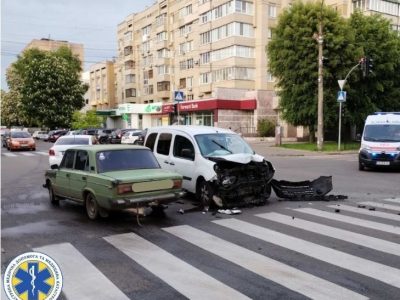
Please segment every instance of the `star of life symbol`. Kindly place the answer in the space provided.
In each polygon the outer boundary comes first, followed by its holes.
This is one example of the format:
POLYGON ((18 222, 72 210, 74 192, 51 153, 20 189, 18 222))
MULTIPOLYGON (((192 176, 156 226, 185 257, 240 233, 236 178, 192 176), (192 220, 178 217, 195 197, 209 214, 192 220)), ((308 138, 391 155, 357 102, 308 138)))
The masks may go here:
POLYGON ((62 288, 62 274, 60 268, 54 260, 45 254, 38 252, 29 252, 20 255, 12 260, 8 266, 4 275, 4 289, 6 294, 9 299, 22 300, 53 300, 57 299, 61 292, 62 288))

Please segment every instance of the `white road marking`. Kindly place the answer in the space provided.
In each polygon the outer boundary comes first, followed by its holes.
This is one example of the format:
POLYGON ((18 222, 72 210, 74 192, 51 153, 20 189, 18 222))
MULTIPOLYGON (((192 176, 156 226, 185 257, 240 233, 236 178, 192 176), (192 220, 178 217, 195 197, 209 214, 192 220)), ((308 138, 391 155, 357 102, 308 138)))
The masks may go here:
POLYGON ((27 156, 35 156, 35 155, 31 153, 27 153, 21 152, 20 155, 27 156))
POLYGON ((351 206, 341 204, 340 206, 334 205, 330 205, 326 207, 334 208, 338 208, 341 210, 352 212, 365 215, 377 217, 387 219, 398 221, 400 221, 400 215, 396 215, 396 214, 378 211, 371 211, 365 208, 359 208, 351 206))
MULTIPOLYGON (((121 251, 164 281, 179 292, 190 299, 251 299, 246 296, 206 274, 148 241, 133 233, 128 233, 108 237, 104 237, 105 240, 121 251)), ((111 299, 118 299, 116 298, 108 298, 111 299)))
POLYGON ((343 215, 336 213, 332 213, 311 208, 299 208, 294 210, 296 211, 332 220, 351 224, 354 225, 368 228, 376 230, 390 233, 400 235, 400 227, 391 225, 383 224, 378 222, 370 221, 343 215))
POLYGON ((388 198, 386 199, 382 199, 385 201, 394 202, 392 203, 400 204, 400 198, 388 198))
MULTIPOLYGON (((278 261, 269 258, 262 255, 224 240, 210 234, 187 225, 164 228, 162 229, 194 245, 221 257, 234 263, 269 280, 273 281, 287 288, 302 294, 310 298, 319 299, 368 299, 364 296, 325 280, 284 264, 278 261)), ((224 297, 224 299, 229 299, 229 297, 224 297)))
POLYGON ((48 156, 48 152, 43 152, 39 151, 41 152, 38 151, 33 153, 46 156, 48 156))
POLYGON ((11 153, 1 153, 5 156, 11 157, 15 157, 18 155, 11 153))
POLYGON ((36 248, 33 250, 49 255, 59 266, 63 275, 63 291, 68 299, 91 299, 95 300, 102 299, 106 300, 115 299, 125 300, 130 299, 121 291, 102 273, 88 260, 77 250, 70 243, 63 243, 36 248))
POLYGON ((375 202, 369 201, 365 202, 360 202, 360 204, 366 205, 374 207, 387 209, 391 210, 400 211, 400 206, 393 205, 382 203, 375 202))
MULTIPOLYGON (((378 263, 352 255, 307 241, 284 234, 242 221, 235 219, 226 219, 214 221, 213 222, 220 225, 254 237, 267 242, 292 250, 319 260, 372 278, 390 285, 400 288, 400 270, 395 268, 378 263)), ((338 299, 341 297, 334 297, 338 299)))
POLYGON ((339 239, 351 243, 356 244, 387 253, 395 255, 400 256, 400 244, 395 243, 380 239, 368 236, 345 230, 321 224, 304 220, 296 217, 294 219, 290 216, 276 213, 265 213, 263 214, 258 214, 255 216, 265 219, 280 223, 289 226, 312 232, 334 238, 339 239))

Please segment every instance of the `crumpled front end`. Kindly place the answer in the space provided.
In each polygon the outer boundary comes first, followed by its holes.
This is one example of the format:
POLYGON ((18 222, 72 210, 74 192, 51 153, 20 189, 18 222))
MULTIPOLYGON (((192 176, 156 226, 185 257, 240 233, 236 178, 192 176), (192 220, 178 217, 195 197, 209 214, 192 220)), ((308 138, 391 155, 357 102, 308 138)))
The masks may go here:
POLYGON ((271 187, 270 182, 274 175, 275 171, 271 163, 265 160, 257 161, 250 161, 247 163, 242 163, 229 160, 219 157, 215 157, 213 158, 209 158, 215 161, 214 169, 216 174, 216 179, 210 182, 212 186, 214 196, 213 197, 214 202, 219 206, 228 208, 237 207, 241 207, 251 205, 262 205, 266 203, 271 193, 271 187))

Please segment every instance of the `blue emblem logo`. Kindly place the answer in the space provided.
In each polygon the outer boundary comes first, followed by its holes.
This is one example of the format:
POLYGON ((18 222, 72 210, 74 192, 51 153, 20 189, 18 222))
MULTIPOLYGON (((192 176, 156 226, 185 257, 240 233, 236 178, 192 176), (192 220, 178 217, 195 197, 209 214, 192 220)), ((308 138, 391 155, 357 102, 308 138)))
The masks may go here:
POLYGON ((57 299, 62 290, 62 276, 61 271, 57 264, 48 256, 42 253, 36 252, 28 252, 16 257, 7 267, 4 277, 4 288, 7 296, 11 299, 36 300, 53 299, 57 299))

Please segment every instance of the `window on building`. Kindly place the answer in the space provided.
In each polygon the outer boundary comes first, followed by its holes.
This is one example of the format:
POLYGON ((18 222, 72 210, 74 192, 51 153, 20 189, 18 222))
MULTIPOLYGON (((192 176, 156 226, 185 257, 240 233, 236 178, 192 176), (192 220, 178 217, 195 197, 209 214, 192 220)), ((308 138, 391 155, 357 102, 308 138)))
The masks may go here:
POLYGON ((126 89, 125 92, 126 97, 136 97, 136 89, 132 88, 130 89, 126 89))
POLYGON ((179 83, 179 88, 183 89, 186 88, 186 78, 180 78, 179 83))
POLYGON ((135 67, 135 62, 133 60, 129 60, 124 63, 125 70, 127 70, 134 69, 135 67))
POLYGON ((193 88, 193 77, 187 77, 186 80, 186 86, 191 88, 192 86, 193 88))
POLYGON ((158 82, 157 85, 157 91, 170 91, 170 82, 168 81, 164 81, 162 82, 158 82))
POLYGON ((129 74, 125 76, 125 83, 135 83, 135 74, 129 74))
POLYGON ((157 37, 157 42, 159 42, 167 40, 167 33, 166 31, 162 31, 164 32, 157 33, 156 39, 157 37))
POLYGON ((124 54, 125 56, 129 55, 133 53, 133 48, 132 46, 128 46, 124 48, 124 54))
POLYGON ((277 8, 276 4, 269 4, 268 9, 268 16, 272 18, 276 18, 277 14, 277 8))

